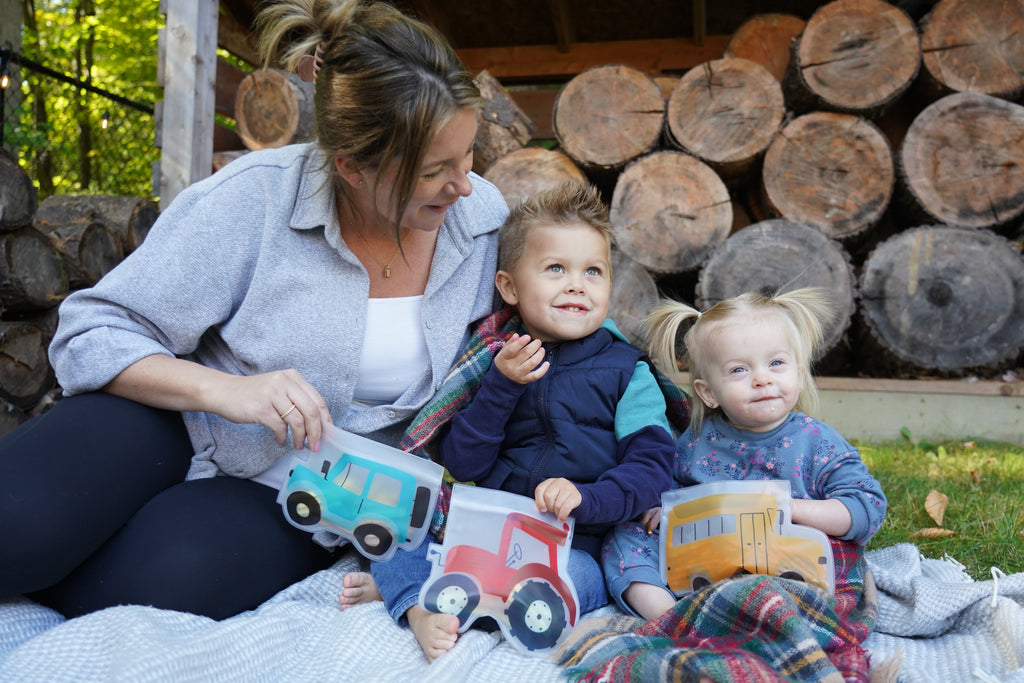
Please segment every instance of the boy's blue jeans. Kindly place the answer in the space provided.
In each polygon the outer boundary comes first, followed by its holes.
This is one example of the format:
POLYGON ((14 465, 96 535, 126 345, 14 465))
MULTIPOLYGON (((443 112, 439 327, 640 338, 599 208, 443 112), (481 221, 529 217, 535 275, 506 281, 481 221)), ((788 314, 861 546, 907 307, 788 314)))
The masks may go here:
MULTIPOLYGON (((410 607, 418 603, 419 592, 430 576, 432 566, 427 557, 427 551, 433 539, 429 534, 420 546, 410 551, 400 550, 388 561, 371 563, 371 572, 389 613, 397 623, 407 625, 406 612, 410 607)), ((572 548, 568 564, 568 573, 574 585, 580 604, 580 615, 609 604, 601 567, 593 557, 584 551, 572 548)))

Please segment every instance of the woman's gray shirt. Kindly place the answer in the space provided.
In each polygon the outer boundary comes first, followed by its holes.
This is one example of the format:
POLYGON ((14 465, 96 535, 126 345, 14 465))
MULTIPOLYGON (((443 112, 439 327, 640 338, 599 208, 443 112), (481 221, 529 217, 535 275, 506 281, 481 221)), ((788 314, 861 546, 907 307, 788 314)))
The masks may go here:
MULTIPOLYGON (((423 301, 422 320, 431 366, 396 402, 350 413, 367 316, 369 280, 365 269, 340 238, 334 202, 322 155, 312 143, 250 153, 182 192, 156 222, 141 246, 92 288, 74 292, 60 307, 60 323, 48 354, 62 389, 69 395, 100 389, 130 364, 155 353, 183 357, 232 374, 251 375, 294 368, 324 397, 336 425, 395 446, 410 418, 436 392, 459 350, 469 323, 492 310, 498 229, 509 211, 500 191, 484 179, 472 174, 473 193, 451 206, 440 232, 423 301)), ((246 478, 258 474, 291 449, 275 442, 271 430, 259 424, 234 424, 214 414, 194 412, 183 414, 195 451, 188 479, 210 477, 221 473, 246 478)))

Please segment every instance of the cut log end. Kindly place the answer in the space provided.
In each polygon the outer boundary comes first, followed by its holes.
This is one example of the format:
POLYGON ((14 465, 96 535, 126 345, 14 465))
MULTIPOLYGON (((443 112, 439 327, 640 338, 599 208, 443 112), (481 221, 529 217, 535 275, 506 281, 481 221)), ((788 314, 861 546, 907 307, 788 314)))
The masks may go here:
POLYGON ((1016 359, 1024 345, 1024 264, 1018 250, 1006 240, 989 231, 945 226, 923 226, 903 232, 879 244, 864 262, 861 279, 862 312, 874 339, 885 349, 896 357, 919 368, 961 372, 980 367, 992 367, 1016 359))

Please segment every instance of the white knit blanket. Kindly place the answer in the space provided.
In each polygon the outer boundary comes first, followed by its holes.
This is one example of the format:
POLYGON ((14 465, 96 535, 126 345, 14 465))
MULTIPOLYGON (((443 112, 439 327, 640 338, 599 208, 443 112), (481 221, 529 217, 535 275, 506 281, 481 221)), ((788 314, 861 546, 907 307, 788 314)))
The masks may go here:
MULTIPOLYGON (((115 607, 69 621, 27 600, 0 601, 0 682, 70 681, 398 681, 482 681, 559 681, 561 671, 548 659, 523 654, 494 634, 471 630, 461 636, 454 650, 428 665, 409 630, 395 625, 379 602, 341 611, 337 602, 343 575, 359 566, 354 551, 330 568, 286 589, 255 610, 218 622, 199 616, 138 606, 115 607)), ((868 552, 868 560, 881 596, 876 630, 865 643, 874 664, 901 661, 899 680, 909 682, 967 681, 1024 683, 1024 572, 973 583, 954 560, 923 560, 915 546, 906 544, 868 552)), ((615 612, 610 606, 594 614, 615 612)))

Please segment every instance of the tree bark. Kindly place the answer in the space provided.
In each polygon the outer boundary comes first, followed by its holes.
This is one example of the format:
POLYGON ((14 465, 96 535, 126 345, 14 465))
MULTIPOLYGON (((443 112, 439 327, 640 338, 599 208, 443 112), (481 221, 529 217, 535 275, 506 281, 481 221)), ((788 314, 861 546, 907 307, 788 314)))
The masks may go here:
POLYGON ((921 43, 924 69, 922 81, 935 98, 955 92, 972 91, 1017 100, 1024 91, 1024 7, 1019 0, 941 0, 922 21, 921 43))
POLYGON ((236 92, 235 113, 238 132, 246 147, 251 150, 281 147, 288 144, 314 139, 315 120, 313 109, 313 85, 303 81, 295 74, 278 69, 269 68, 254 70, 243 79, 236 92))
POLYGON ((80 222, 61 225, 48 225, 38 228, 51 237, 55 246, 60 253, 68 272, 69 289, 77 289, 91 286, 121 262, 123 255, 121 242, 117 235, 103 224, 96 222, 80 222))
POLYGON ((33 225, 41 229, 48 226, 76 223, 100 223, 118 236, 124 254, 130 253, 142 243, 160 213, 157 203, 150 199, 142 197, 95 195, 72 196, 68 195, 52 195, 41 202, 34 216, 33 225))
POLYGON ((856 308, 856 281, 849 253, 839 243, 813 227, 782 219, 770 219, 749 226, 730 236, 711 256, 701 269, 695 292, 698 306, 702 311, 725 299, 750 291, 757 291, 765 294, 808 287, 819 287, 826 291, 837 317, 826 330, 820 356, 835 347, 849 327, 856 308))
POLYGON ((0 236, 0 300, 5 311, 18 312, 31 312, 58 306, 68 292, 68 276, 61 256, 49 238, 35 228, 27 227, 0 236))
POLYGON ((511 207, 539 191, 552 188, 572 180, 584 182, 588 179, 570 157, 557 150, 550 150, 540 147, 524 147, 500 158, 491 165, 484 177, 496 185, 502 193, 507 203, 511 207))
POLYGON ((28 173, 7 153, 0 150, 0 231, 7 231, 19 228, 30 224, 34 213, 37 207, 37 192, 28 173))
POLYGON ((55 380, 47 358, 46 342, 40 329, 34 325, 22 322, 0 322, 0 398, 23 410, 29 410, 54 386, 55 380))
POLYGON ((665 113, 665 101, 660 87, 651 77, 633 68, 616 65, 590 68, 571 79, 559 92, 554 105, 554 127, 561 149, 586 169, 619 169, 629 162, 655 149, 661 138, 665 113))
POLYGON ((793 45, 794 49, 784 81, 788 105, 798 113, 819 110, 845 112, 873 118, 881 115, 888 104, 894 101, 907 90, 920 70, 921 52, 916 26, 904 11, 882 0, 836 0, 817 9, 793 45))
POLYGON ((728 58, 707 62, 687 72, 669 95, 666 115, 668 138, 673 145, 698 157, 714 169, 727 183, 744 179, 759 160, 781 126, 785 112, 785 104, 780 84, 765 68, 754 62, 738 58, 728 58))
POLYGON ((789 123, 774 140, 765 154, 761 179, 763 204, 773 215, 818 228, 830 237, 842 239, 855 235, 874 225, 885 212, 894 193, 895 171, 891 146, 879 129, 867 120, 852 115, 826 112, 814 112, 802 116, 789 123))
POLYGON ((860 284, 862 314, 873 338, 895 357, 918 368, 963 372, 979 367, 993 367, 1016 358, 1024 346, 1024 264, 1019 249, 992 231, 945 226, 923 226, 904 231, 881 243, 870 253, 863 266, 860 284))
POLYGON ((731 36, 723 53, 725 57, 747 59, 763 65, 781 84, 785 76, 790 59, 792 41, 805 29, 806 21, 794 15, 779 13, 755 14, 743 23, 731 36))
POLYGON ((903 140, 899 154, 900 200, 911 221, 918 224, 936 222, 967 227, 1000 229, 1012 225, 1024 212, 1024 107, 995 97, 978 93, 965 92, 949 95, 929 105, 915 118, 903 140))
POLYGON ((714 248, 726 239, 732 226, 732 205, 726 186, 712 169, 697 158, 680 152, 664 151, 651 154, 631 163, 620 175, 614 189, 610 211, 617 246, 627 255, 655 273, 677 273, 698 270, 714 248))
POLYGON ((478 113, 478 130, 474 145, 473 170, 482 175, 497 160, 510 153, 523 148, 529 143, 536 128, 534 124, 504 89, 499 81, 485 70, 478 73, 474 80, 485 101, 485 105, 478 113))

